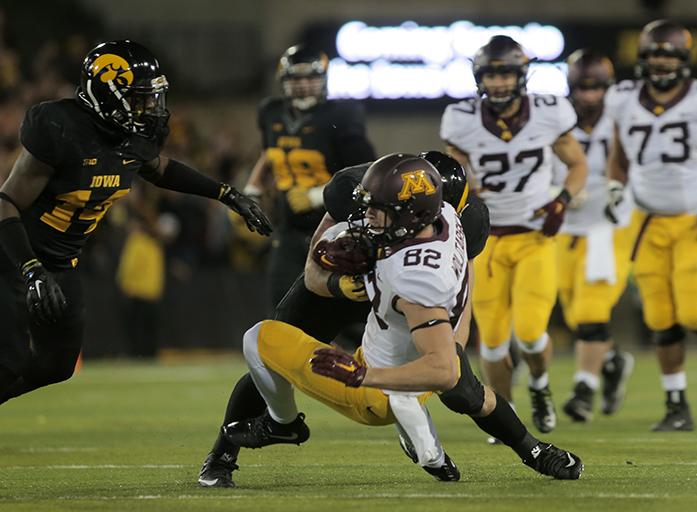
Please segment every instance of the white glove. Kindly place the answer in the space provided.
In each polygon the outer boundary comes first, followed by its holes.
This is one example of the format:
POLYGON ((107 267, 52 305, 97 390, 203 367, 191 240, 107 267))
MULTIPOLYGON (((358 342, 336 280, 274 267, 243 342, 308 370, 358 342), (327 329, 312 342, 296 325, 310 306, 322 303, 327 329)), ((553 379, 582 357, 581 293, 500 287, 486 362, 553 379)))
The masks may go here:
POLYGON ((606 217, 614 224, 618 224, 619 220, 617 212, 618 207, 624 199, 624 185, 622 182, 613 179, 608 181, 607 186, 607 199, 608 201, 604 211, 606 217))

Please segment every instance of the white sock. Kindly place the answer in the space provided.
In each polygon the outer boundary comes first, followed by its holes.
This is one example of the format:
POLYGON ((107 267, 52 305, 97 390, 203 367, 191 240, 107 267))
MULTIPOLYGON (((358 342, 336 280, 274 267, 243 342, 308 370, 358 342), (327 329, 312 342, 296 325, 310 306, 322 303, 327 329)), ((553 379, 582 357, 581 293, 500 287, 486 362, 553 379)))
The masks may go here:
POLYGON ((280 375, 265 366, 258 352, 258 337, 261 323, 258 323, 244 334, 243 341, 243 351, 253 381, 266 403, 271 418, 278 423, 287 424, 292 422, 296 419, 298 412, 294 397, 294 390, 291 384, 280 375))
POLYGON ((544 372, 540 377, 536 378, 531 375, 529 377, 529 387, 536 390, 541 390, 549 385, 549 380, 548 373, 544 372))
POLYGON ((598 376, 586 371, 577 371, 574 376, 573 383, 583 382, 590 388, 595 391, 599 388, 600 380, 598 376))
POLYGON ((686 373, 684 372, 680 372, 672 374, 665 374, 661 375, 661 380, 663 388, 666 392, 673 391, 680 391, 685 390, 687 386, 686 373))

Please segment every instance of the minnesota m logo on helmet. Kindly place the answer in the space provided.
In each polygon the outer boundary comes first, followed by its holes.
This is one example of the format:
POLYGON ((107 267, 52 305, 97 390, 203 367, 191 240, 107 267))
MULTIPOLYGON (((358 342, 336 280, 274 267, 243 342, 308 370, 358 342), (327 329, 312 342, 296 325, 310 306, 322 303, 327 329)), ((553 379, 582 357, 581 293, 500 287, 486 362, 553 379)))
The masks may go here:
POLYGON ((429 195, 436 193, 436 188, 429 180, 426 174, 425 170, 416 170, 400 174, 404 184, 398 195, 398 200, 406 200, 410 198, 415 194, 422 193, 429 195))

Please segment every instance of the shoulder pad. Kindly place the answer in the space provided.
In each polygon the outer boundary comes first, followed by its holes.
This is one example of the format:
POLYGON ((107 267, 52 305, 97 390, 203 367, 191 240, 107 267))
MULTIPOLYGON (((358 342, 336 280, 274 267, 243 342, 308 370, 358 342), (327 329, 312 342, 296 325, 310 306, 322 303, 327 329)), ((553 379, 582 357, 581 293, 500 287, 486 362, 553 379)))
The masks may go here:
POLYGON ((355 188, 361 181, 365 173, 371 162, 365 163, 343 169, 337 172, 327 184, 323 191, 323 197, 325 208, 332 218, 336 221, 344 221, 356 208, 352 195, 355 188))
POLYGON ((60 100, 43 102, 32 106, 27 111, 20 128, 20 140, 23 146, 35 157, 45 163, 56 166, 60 158, 60 149, 64 146, 61 142, 65 128, 69 123, 69 114, 66 102, 60 100))
POLYGON ((397 260, 392 265, 391 286, 395 294, 406 301, 426 307, 447 307, 456 291, 454 287, 455 279, 446 280, 443 273, 423 265, 413 266, 406 266, 402 263, 410 249, 405 249, 391 256, 397 260))

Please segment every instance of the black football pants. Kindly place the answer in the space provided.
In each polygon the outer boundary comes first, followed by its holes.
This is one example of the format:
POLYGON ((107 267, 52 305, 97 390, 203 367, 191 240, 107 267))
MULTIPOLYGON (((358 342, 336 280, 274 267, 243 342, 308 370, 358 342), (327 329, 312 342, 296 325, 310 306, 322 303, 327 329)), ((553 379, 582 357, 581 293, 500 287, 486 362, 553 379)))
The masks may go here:
POLYGON ((77 270, 60 271, 53 274, 65 295, 68 307, 62 320, 56 323, 38 324, 30 319, 25 299, 26 287, 17 270, 0 254, 0 273, 0 404, 12 398, 44 386, 66 380, 71 377, 82 346, 84 326, 84 307, 82 287, 77 270))

